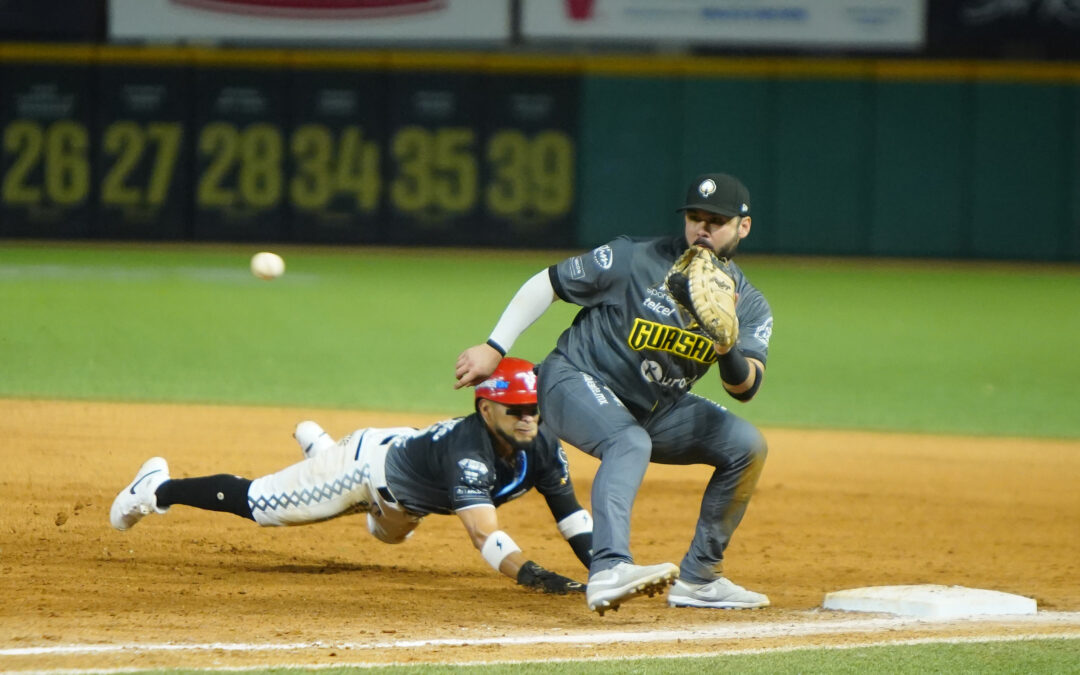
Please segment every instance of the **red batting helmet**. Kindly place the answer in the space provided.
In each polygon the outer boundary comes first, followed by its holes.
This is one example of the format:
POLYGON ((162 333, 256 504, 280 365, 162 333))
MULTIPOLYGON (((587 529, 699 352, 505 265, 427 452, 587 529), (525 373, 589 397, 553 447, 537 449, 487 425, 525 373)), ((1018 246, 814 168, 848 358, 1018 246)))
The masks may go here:
POLYGON ((508 405, 535 405, 537 401, 537 392, 536 387, 537 377, 533 369, 534 365, 527 360, 511 357, 504 357, 489 378, 475 386, 475 398, 489 400, 508 405))

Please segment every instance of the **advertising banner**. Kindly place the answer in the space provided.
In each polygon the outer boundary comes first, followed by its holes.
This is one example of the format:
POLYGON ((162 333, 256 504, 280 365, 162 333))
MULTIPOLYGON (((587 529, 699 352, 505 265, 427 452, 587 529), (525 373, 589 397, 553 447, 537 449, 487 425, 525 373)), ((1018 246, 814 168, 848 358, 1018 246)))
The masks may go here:
POLYGON ((332 43, 423 41, 427 43, 508 42, 510 35, 509 0, 323 0, 316 2, 301 0, 110 0, 109 35, 112 41, 145 41, 167 42, 182 41, 332 43))
POLYGON ((946 57, 1050 59, 1080 59, 1080 3, 1075 0, 960 0, 956 2, 932 3, 929 12, 928 38, 930 55, 946 57))
POLYGON ((11 236, 42 237, 85 237, 91 233, 94 176, 93 167, 92 67, 73 64, 26 64, 7 62, 0 73, 0 226, 0 234, 11 236))
POLYGON ((100 70, 97 108, 99 197, 97 231, 106 238, 181 239, 187 236, 191 198, 188 136, 190 132, 189 107, 192 72, 182 67, 118 65, 100 70))
POLYGON ((524 39, 597 40, 667 42, 721 46, 791 48, 806 47, 881 50, 919 50, 925 43, 925 0, 522 0, 521 33, 524 39))

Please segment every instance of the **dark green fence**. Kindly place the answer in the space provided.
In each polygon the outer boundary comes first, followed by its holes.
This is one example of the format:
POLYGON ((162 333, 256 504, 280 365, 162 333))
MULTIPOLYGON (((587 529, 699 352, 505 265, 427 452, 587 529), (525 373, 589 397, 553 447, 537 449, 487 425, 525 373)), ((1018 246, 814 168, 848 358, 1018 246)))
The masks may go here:
POLYGON ((751 189, 755 223, 745 250, 781 253, 1057 260, 1080 260, 1080 68, 1026 64, 998 65, 964 63, 787 61, 717 61, 672 68, 666 76, 603 72, 586 76, 583 86, 581 244, 591 246, 622 230, 645 235, 677 222, 670 209, 680 197, 686 181, 696 173, 721 169, 739 174, 751 189))
POLYGON ((621 233, 644 235, 679 229, 675 206, 696 173, 721 170, 739 174, 753 192, 754 228, 747 251, 824 255, 871 255, 1080 261, 1080 65, 911 61, 558 57, 473 54, 360 53, 10 46, 0 47, 0 75, 3 191, 0 195, 0 236, 174 238, 590 247, 621 233))

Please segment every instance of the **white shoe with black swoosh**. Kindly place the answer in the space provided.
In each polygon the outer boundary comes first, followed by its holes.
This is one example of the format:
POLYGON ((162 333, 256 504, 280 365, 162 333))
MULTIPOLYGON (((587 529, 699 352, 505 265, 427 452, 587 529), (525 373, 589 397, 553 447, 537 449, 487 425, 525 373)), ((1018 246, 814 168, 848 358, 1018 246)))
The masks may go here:
POLYGON ((110 512, 110 522, 115 529, 123 531, 129 529, 151 512, 164 513, 168 510, 157 508, 155 492, 159 486, 170 478, 166 460, 160 457, 154 457, 144 463, 131 483, 122 490, 114 500, 110 512))
POLYGON ((770 602, 767 596, 744 588, 723 577, 706 584, 694 584, 680 580, 672 588, 668 597, 669 607, 689 607, 723 609, 755 609, 769 606, 770 602))
POLYGON ((675 581, 679 572, 678 566, 669 563, 647 566, 640 566, 624 562, 589 577, 586 589, 586 599, 589 609, 598 612, 601 617, 608 610, 617 610, 621 603, 641 595, 653 596, 675 581))

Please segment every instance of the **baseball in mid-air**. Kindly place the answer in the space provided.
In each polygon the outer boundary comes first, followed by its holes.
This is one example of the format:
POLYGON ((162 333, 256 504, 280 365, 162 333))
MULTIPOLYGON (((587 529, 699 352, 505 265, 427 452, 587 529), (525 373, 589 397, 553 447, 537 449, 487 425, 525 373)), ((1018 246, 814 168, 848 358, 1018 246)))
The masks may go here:
POLYGON ((282 275, 285 270, 285 263, 281 256, 271 252, 262 251, 257 253, 252 257, 250 266, 253 274, 257 277, 264 280, 272 280, 282 275))

